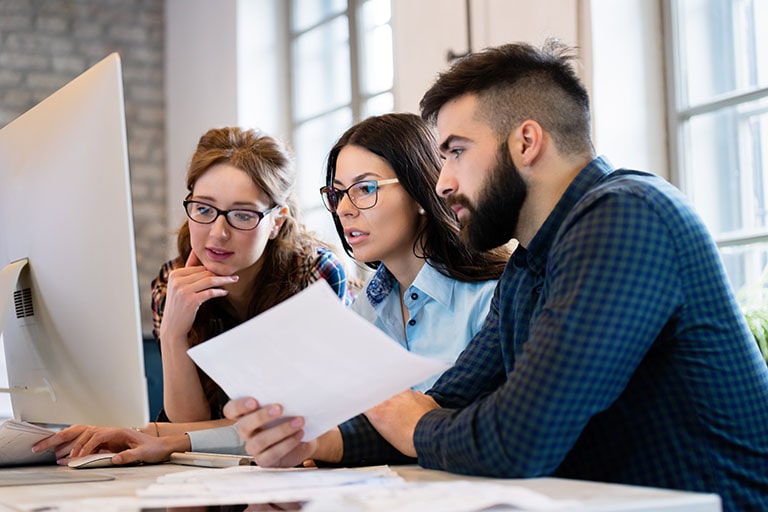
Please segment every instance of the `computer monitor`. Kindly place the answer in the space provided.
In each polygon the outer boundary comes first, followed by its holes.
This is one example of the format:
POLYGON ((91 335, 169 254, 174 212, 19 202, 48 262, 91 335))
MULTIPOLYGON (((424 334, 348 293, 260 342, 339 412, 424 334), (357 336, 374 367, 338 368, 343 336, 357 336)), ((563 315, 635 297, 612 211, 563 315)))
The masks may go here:
POLYGON ((121 68, 119 55, 113 53, 0 130, 0 269, 4 275, 0 283, 0 310, 13 296, 12 304, 0 315, 7 365, 8 380, 14 417, 28 422, 60 425, 79 424, 119 426, 144 426, 148 421, 148 402, 143 357, 121 68))

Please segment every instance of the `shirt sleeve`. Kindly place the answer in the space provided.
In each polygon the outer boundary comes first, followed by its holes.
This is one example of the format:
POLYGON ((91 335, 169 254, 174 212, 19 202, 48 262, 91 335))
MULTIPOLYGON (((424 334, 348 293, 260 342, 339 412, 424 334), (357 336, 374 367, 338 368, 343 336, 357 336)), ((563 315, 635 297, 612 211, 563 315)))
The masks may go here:
MULTIPOLYGON (((417 424, 414 440, 421 466, 461 473, 505 477, 533 477, 552 474, 568 454, 592 417, 610 406, 621 395, 630 378, 682 300, 674 240, 661 217, 640 197, 627 194, 607 194, 581 210, 579 216, 565 221, 547 259, 546 277, 539 301, 530 319, 527 342, 515 348, 517 356, 505 382, 494 392, 461 408, 446 408, 429 411, 417 424)), ((466 372, 461 381, 482 377, 482 357, 463 356, 453 373, 466 372)), ((515 290, 502 288, 498 306, 503 315, 518 305, 510 302, 515 290)), ((436 395, 448 387, 449 374, 436 384, 436 395)), ((512 351, 513 341, 501 339, 503 350, 512 351)), ((481 338, 494 326, 486 325, 481 338)), ((502 287, 513 285, 502 278, 502 287)))
POLYGON ((330 249, 320 249, 314 264, 309 282, 311 283, 321 279, 326 280, 333 290, 342 301, 347 305, 351 304, 352 298, 349 292, 345 269, 340 261, 330 249))
POLYGON ((174 261, 169 261, 162 266, 157 277, 151 282, 151 305, 153 321, 153 334, 156 340, 159 340, 159 333, 166 299, 168 279, 170 273, 174 268, 174 261))
POLYGON ((363 466, 393 464, 414 464, 417 460, 404 455, 382 437, 365 416, 361 414, 339 425, 343 441, 343 456, 338 466, 363 466))
POLYGON ((200 452, 230 454, 246 454, 244 443, 240 438, 234 425, 216 428, 186 432, 190 439, 191 447, 192 451, 200 452))
POLYGON ((460 355, 455 364, 444 373, 427 393, 432 396, 441 407, 448 407, 457 408, 466 406, 482 395, 488 394, 504 382, 506 378, 506 373, 500 349, 500 340, 498 334, 498 322, 497 289, 491 302, 490 309, 482 327, 469 343, 466 348, 460 355))

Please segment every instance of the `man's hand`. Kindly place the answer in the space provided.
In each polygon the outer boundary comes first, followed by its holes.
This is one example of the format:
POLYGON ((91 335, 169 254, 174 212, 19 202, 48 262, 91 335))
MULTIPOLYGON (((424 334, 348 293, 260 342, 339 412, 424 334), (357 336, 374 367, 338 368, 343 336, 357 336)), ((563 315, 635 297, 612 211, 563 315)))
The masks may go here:
POLYGON ((337 429, 309 442, 302 442, 304 421, 303 417, 282 417, 283 409, 279 404, 271 404, 261 407, 254 398, 242 398, 228 402, 224 408, 224 413, 227 418, 236 421, 235 425, 239 435, 245 443, 246 450, 260 466, 271 467, 291 467, 299 465, 314 457, 335 463, 336 449, 340 460, 341 444, 341 437, 337 429))
POLYGON ((383 402, 377 406, 369 410, 365 414, 379 433, 391 444, 405 455, 412 457, 417 457, 413 439, 416 425, 423 415, 429 411, 440 407, 432 397, 416 391, 407 390, 383 402))

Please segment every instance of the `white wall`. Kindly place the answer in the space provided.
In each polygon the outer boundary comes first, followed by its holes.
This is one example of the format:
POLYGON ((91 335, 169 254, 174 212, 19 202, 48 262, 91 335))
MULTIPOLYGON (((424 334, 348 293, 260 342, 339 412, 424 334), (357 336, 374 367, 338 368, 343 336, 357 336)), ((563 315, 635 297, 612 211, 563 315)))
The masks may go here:
POLYGON ((660 2, 644 0, 591 0, 593 63, 593 85, 592 98, 596 147, 600 153, 605 153, 616 166, 629 167, 656 173, 669 180, 670 174, 668 160, 661 10, 660 2))
POLYGON ((215 2, 204 0, 166 0, 166 62, 165 85, 166 89, 167 193, 169 244, 169 253, 175 256, 176 246, 174 233, 184 218, 181 202, 186 194, 185 182, 186 166, 200 136, 210 127, 237 124, 236 0, 219 0, 215 2))
MULTIPOLYGON (((616 165, 648 170, 668 178, 660 9, 659 1, 637 0, 473 0, 471 7, 473 49, 518 40, 539 44, 550 35, 581 48, 582 76, 592 95, 596 151, 609 157, 616 165)), ((209 127, 230 124, 258 126, 275 135, 285 138, 286 124, 282 116, 285 98, 284 56, 277 42, 283 23, 274 20, 286 0, 167 0, 166 90, 167 102, 169 232, 174 232, 184 216, 179 202, 183 199, 185 167, 200 135, 209 127)), ((395 62, 395 110, 417 112, 420 98, 440 71, 446 68, 448 51, 466 52, 464 0, 393 0, 393 23, 395 62)), ((171 253, 175 251, 175 241, 168 246, 171 253)))
POLYGON ((176 254, 175 232, 184 218, 181 202, 186 194, 185 181, 186 167, 200 136, 209 128, 234 125, 264 129, 269 134, 285 137, 285 124, 283 116, 285 75, 280 64, 286 60, 280 42, 282 22, 275 21, 282 16, 283 0, 166 0, 166 81, 167 191, 169 246, 169 258, 176 254))

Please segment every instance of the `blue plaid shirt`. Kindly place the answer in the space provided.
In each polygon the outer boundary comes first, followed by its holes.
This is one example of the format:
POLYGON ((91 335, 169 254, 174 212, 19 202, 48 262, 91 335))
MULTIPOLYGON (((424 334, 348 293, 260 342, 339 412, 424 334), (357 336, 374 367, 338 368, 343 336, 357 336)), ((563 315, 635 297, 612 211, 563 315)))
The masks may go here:
MULTIPOLYGON (((608 162, 598 157, 579 173, 527 248, 516 249, 500 281, 486 323, 453 368, 447 371, 429 392, 443 408, 428 412, 417 425, 414 438, 420 465, 459 473, 500 477, 533 477, 545 475, 719 493, 725 510, 768 510, 768 370, 739 310, 709 233, 680 192, 657 176, 633 171, 613 171, 608 162)), ((361 418, 342 426, 345 462, 396 456, 361 418)))

